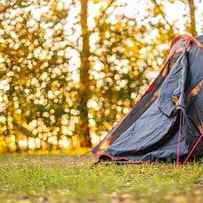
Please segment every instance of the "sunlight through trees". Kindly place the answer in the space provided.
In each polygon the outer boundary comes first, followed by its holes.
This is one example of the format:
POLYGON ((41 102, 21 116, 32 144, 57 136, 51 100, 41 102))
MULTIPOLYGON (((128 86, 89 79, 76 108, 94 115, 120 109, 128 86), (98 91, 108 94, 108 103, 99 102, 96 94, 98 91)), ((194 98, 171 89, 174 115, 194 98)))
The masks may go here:
MULTIPOLYGON (((128 1, 114 0, 82 0, 78 1, 72 0, 49 0, 38 1, 13 0, 0 2, 0 139, 0 151, 16 151, 41 149, 42 150, 50 150, 65 149, 73 147, 89 147, 100 139, 135 103, 160 70, 160 66, 164 57, 166 56, 169 43, 174 36, 181 32, 187 32, 196 35, 201 25, 200 20, 195 17, 196 11, 195 0, 180 1, 166 0, 167 1, 148 0, 146 6, 134 8, 134 13, 128 13, 128 1), (170 5, 179 3, 186 9, 182 16, 181 23, 168 18, 165 4, 170 5)), ((200 0, 197 4, 203 4, 200 0)), ((135 0, 136 5, 140 3, 135 0)))

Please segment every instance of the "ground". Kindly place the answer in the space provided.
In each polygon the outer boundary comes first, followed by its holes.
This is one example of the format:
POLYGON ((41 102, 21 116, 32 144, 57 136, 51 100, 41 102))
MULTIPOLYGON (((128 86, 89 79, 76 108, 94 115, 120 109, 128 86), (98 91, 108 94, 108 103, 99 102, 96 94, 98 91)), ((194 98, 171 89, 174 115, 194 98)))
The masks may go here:
POLYGON ((49 155, 43 156, 15 154, 16 155, 0 155, 0 202, 30 203, 30 202, 43 203, 49 202, 54 203, 63 203, 67 202, 74 203, 80 202, 129 203, 153 203, 151 202, 160 203, 168 202, 171 203, 199 203, 203 202, 203 168, 201 162, 189 164, 178 168, 173 164, 150 164, 119 166, 114 165, 106 166, 93 166, 94 160, 91 156, 74 157, 70 157, 63 155, 49 155))

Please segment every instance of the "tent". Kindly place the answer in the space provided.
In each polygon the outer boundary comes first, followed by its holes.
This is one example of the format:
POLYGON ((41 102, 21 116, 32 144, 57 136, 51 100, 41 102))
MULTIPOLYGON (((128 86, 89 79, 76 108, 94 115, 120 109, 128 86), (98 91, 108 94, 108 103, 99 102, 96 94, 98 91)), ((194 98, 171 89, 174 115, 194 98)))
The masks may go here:
POLYGON ((159 75, 150 86, 142 97, 130 111, 107 135, 92 151, 100 160, 134 163, 141 163, 145 161, 149 162, 163 160, 175 160, 177 164, 181 163, 185 163, 195 157, 201 157, 203 153, 203 78, 203 35, 193 39, 190 35, 179 35, 172 41, 168 56, 163 65, 159 75), (103 149, 105 145, 107 149, 103 149))

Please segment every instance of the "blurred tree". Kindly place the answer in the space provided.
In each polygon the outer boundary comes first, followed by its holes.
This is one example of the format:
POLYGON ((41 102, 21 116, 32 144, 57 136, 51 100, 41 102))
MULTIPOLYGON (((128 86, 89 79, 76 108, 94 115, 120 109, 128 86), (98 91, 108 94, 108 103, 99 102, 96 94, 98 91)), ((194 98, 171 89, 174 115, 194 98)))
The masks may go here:
POLYGON ((198 35, 197 34, 196 25, 195 8, 195 4, 194 0, 187 0, 187 1, 189 8, 190 23, 189 32, 194 36, 198 35))
MULTIPOLYGON (((168 1, 174 4, 178 2, 183 2, 181 3, 185 4, 186 12, 185 16, 183 16, 183 21, 185 17, 186 19, 185 26, 185 30, 188 32, 193 36, 197 36, 197 27, 196 12, 196 8, 195 1, 193 0, 172 0, 168 1)), ((199 1, 199 4, 203 2, 199 1)), ((155 1, 157 0, 152 0, 155 1)))
POLYGON ((1 61, 0 65, 1 83, 4 82, 4 85, 1 91, 4 99, 0 110, 1 114, 1 124, 4 126, 2 130, 7 140, 12 140, 11 149, 15 151, 19 148, 39 148, 43 145, 47 147, 53 146, 58 147, 59 139, 68 133, 62 133, 63 127, 61 125, 62 115, 68 115, 65 102, 66 97, 65 90, 65 84, 68 79, 68 57, 69 45, 64 33, 63 20, 68 16, 68 11, 63 4, 58 4, 57 1, 41 2, 15 1, 15 4, 2 4, 1 9, 4 5, 3 13, 1 13, 0 30, 1 28, 0 55, 1 61), (39 8, 49 8, 48 11, 34 18, 34 11, 39 8), (26 139, 27 143, 20 141, 26 139), (34 137, 37 139, 32 139, 28 137, 34 137), (5 85, 8 91, 5 91, 5 85))
POLYGON ((89 97, 90 93, 89 75, 90 67, 89 59, 90 55, 89 38, 88 17, 88 0, 80 0, 81 11, 80 12, 80 21, 82 36, 81 34, 82 40, 82 49, 80 55, 80 59, 81 63, 80 68, 80 77, 79 98, 79 107, 80 113, 79 130, 79 134, 80 146, 83 147, 91 147, 90 130, 89 125, 88 104, 89 97))

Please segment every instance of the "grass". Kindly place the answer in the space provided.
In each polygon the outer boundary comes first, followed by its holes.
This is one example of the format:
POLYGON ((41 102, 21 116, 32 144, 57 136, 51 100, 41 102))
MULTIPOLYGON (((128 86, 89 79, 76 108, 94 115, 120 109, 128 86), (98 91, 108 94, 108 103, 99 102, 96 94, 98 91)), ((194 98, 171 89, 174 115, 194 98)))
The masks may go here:
POLYGON ((88 157, 69 157, 60 155, 56 156, 40 156, 28 155, 30 156, 20 155, 0 155, 0 203, 9 202, 9 203, 16 202, 22 203, 39 202, 54 202, 62 203, 68 202, 72 203, 79 202, 129 203, 133 202, 138 203, 153 203, 151 202, 162 203, 166 202, 173 203, 198 203, 203 202, 203 168, 201 163, 194 163, 178 168, 173 164, 151 164, 120 166, 113 165, 109 166, 102 166, 92 167, 93 159, 88 157))

